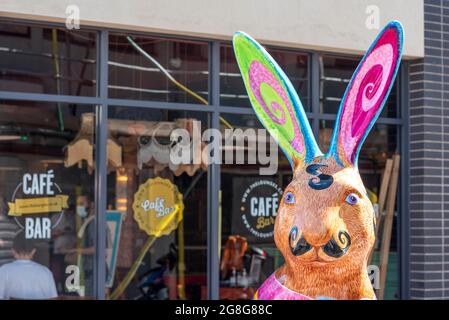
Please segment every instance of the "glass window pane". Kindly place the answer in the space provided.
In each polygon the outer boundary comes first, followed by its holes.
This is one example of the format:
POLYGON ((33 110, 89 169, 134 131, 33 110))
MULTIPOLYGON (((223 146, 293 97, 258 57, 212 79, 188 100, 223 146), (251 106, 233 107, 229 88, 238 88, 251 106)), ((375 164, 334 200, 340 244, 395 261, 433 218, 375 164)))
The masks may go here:
MULTIPOLYGON (((247 93, 237 64, 232 46, 228 45, 221 45, 220 54, 220 104, 224 106, 250 107, 247 93)), ((276 49, 272 49, 268 48, 268 51, 277 62, 289 78, 297 92, 306 111, 310 110, 309 107, 309 89, 308 55, 291 51, 276 49)))
POLYGON ((108 124, 109 132, 108 152, 109 158, 108 195, 108 241, 111 245, 107 255, 108 275, 107 279, 108 295, 109 299, 139 299, 143 300, 166 299, 207 299, 207 273, 206 269, 207 249, 207 167, 201 162, 202 134, 208 127, 208 113, 197 113, 182 111, 152 110, 126 107, 110 107, 108 124), (170 153, 179 141, 169 139, 176 130, 182 130, 197 147, 190 149, 193 161, 188 164, 177 164, 172 159, 170 153), (132 272, 133 266, 137 266, 136 273, 132 272))
POLYGON ((0 91, 16 91, 32 93, 58 94, 82 96, 94 96, 96 92, 96 32, 92 31, 61 28, 32 26, 7 22, 1 22, 0 27, 0 91))
POLYGON ((78 297, 93 297, 95 240, 94 186, 93 163, 94 107, 88 106, 27 102, 0 101, 0 272, 0 299, 41 299, 67 296, 78 297))
MULTIPOLYGON (((337 114, 343 96, 351 78, 359 63, 360 58, 349 58, 329 56, 320 56, 320 93, 320 112, 323 113, 337 114)), ((397 80, 391 91, 385 106, 381 114, 381 117, 399 117, 399 105, 397 101, 397 80)))
POLYGON ((176 40, 138 36, 133 36, 129 34, 111 34, 109 38, 109 97, 114 98, 144 100, 201 104, 208 101, 208 43, 204 42, 176 40), (127 36, 133 37, 130 39, 151 58, 146 57, 138 51, 137 47, 133 46, 127 36), (196 97, 185 90, 182 85, 201 97, 196 97))
MULTIPOLYGON (((249 130, 262 128, 260 123, 254 115, 226 115, 226 119, 233 125, 235 130, 242 130, 243 135, 234 132, 236 138, 223 140, 223 146, 221 172, 221 190, 220 194, 221 204, 220 214, 221 228, 220 285, 220 299, 253 299, 254 293, 263 282, 270 275, 283 264, 283 257, 276 247, 274 241, 274 222, 283 190, 291 180, 292 172, 289 162, 275 143, 268 143, 264 152, 261 148, 266 142, 261 143, 260 137, 253 136, 249 130), (259 169, 269 167, 266 163, 262 164, 260 156, 267 155, 271 163, 277 163, 272 168, 272 172, 263 173, 259 169), (238 162, 238 155, 242 156, 245 161, 238 162), (236 140, 246 134, 246 140, 236 140), (250 155, 256 156, 255 161, 251 161, 250 155)), ((268 134, 265 134, 266 140, 269 140, 268 134)))

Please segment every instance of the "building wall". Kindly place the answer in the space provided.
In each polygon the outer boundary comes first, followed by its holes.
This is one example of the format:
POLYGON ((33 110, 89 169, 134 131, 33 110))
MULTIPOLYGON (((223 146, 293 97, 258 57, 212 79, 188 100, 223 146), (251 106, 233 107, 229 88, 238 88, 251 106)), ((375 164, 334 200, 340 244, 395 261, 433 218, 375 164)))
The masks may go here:
POLYGON ((403 23, 407 34, 404 51, 405 58, 424 56, 423 37, 423 0, 320 0, 316 1, 304 0, 286 0, 280 1, 258 0, 234 0, 220 1, 200 0, 178 1, 154 0, 133 0, 121 1, 99 0, 95 1, 85 0, 72 1, 68 0, 1 0, 0 5, 0 16, 62 22, 66 20, 66 9, 68 5, 76 4, 80 10, 81 27, 90 25, 151 32, 179 34, 229 40, 235 31, 242 30, 249 33, 261 42, 282 46, 357 54, 363 54, 379 30, 367 28, 366 22, 371 16, 367 9, 378 8, 380 28, 389 20, 397 19, 403 23))
MULTIPOLYGON (((399 19, 405 26, 405 56, 413 59, 410 63, 410 107, 409 111, 410 143, 410 206, 410 277, 409 281, 410 297, 414 299, 449 298, 449 0, 347 0, 343 1, 331 0, 310 1, 304 0, 283 0, 282 5, 264 0, 243 2, 235 0, 216 2, 212 6, 210 1, 197 0, 169 2, 160 0, 96 1, 78 0, 81 17, 81 26, 100 26, 152 32, 198 36, 215 39, 229 39, 235 30, 244 30, 265 43, 293 47, 360 54, 365 52, 378 30, 369 30, 365 27, 366 7, 373 3, 380 8, 381 26, 390 19, 399 19), (268 8, 263 11, 256 8, 268 8)), ((73 1, 59 0, 42 0, 38 2, 31 0, 1 0, 0 5, 0 16, 47 21, 64 22, 66 17, 65 8, 73 1)))
POLYGON ((449 0, 425 0, 424 10, 425 16, 424 32, 425 36, 425 57, 410 65, 410 201, 410 239, 410 297, 414 299, 449 298, 449 0))

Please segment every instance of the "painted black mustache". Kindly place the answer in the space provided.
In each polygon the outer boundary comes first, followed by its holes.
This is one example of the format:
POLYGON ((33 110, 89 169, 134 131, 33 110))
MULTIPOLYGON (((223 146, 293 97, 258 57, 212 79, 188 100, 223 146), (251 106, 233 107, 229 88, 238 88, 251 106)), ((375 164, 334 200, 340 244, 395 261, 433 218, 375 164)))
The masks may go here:
MULTIPOLYGON (((338 258, 344 255, 348 250, 351 244, 351 239, 349 235, 346 231, 339 231, 338 236, 339 242, 346 246, 340 247, 333 237, 330 239, 327 244, 322 247, 324 253, 331 257, 338 258)), ((302 235, 297 241, 298 233, 298 229, 295 225, 290 231, 289 236, 289 245, 292 255, 299 256, 304 254, 312 249, 312 245, 307 242, 302 235)))
POLYGON ((331 238, 328 242, 323 248, 323 252, 329 256, 336 258, 338 258, 344 255, 348 250, 351 244, 351 239, 349 235, 346 231, 340 231, 338 234, 338 238, 340 242, 341 243, 345 245, 344 247, 340 247, 337 243, 334 238, 331 238))
POLYGON ((298 228, 295 226, 291 228, 289 235, 289 243, 290 249, 293 255, 298 256, 302 255, 312 249, 312 247, 304 238, 302 234, 301 237, 296 243, 296 239, 298 235, 298 228))

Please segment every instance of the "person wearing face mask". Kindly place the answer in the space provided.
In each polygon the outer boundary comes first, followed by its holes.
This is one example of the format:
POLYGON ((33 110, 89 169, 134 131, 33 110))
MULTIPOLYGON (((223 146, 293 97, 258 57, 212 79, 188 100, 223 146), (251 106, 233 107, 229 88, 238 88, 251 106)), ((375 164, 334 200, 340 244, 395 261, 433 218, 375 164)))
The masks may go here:
MULTIPOLYGON (((94 282, 94 274, 95 244, 96 229, 95 228, 95 209, 93 200, 86 196, 78 196, 77 201, 77 207, 76 212, 82 219, 82 223, 77 233, 77 236, 80 241, 81 245, 72 249, 68 250, 68 254, 75 255, 78 259, 78 264, 82 267, 83 273, 84 295, 88 297, 93 296, 94 282)), ((107 225, 106 234, 106 247, 110 247, 111 243, 109 235, 110 233, 109 227, 107 225)), ((106 276, 109 271, 110 270, 106 270, 106 276)))
POLYGON ((85 296, 93 296, 93 288, 94 276, 93 272, 95 248, 95 225, 94 220, 95 216, 94 207, 94 203, 86 196, 78 196, 77 199, 76 214, 82 218, 82 223, 77 233, 77 237, 81 240, 79 247, 75 247, 67 251, 68 254, 77 258, 83 273, 84 293, 85 296))
POLYGON ((79 217, 84 218, 86 218, 88 215, 89 200, 87 196, 78 196, 76 202, 76 213, 79 217))

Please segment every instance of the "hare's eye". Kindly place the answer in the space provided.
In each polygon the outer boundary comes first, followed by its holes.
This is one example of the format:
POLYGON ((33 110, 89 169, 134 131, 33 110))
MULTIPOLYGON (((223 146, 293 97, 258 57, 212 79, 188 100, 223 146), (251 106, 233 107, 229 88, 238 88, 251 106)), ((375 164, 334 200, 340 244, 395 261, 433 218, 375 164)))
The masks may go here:
POLYGON ((287 192, 284 199, 285 203, 293 204, 295 201, 295 200, 294 196, 292 192, 287 192))
POLYGON ((352 193, 348 195, 345 200, 346 202, 347 203, 351 205, 355 205, 359 202, 359 198, 356 194, 352 193))

